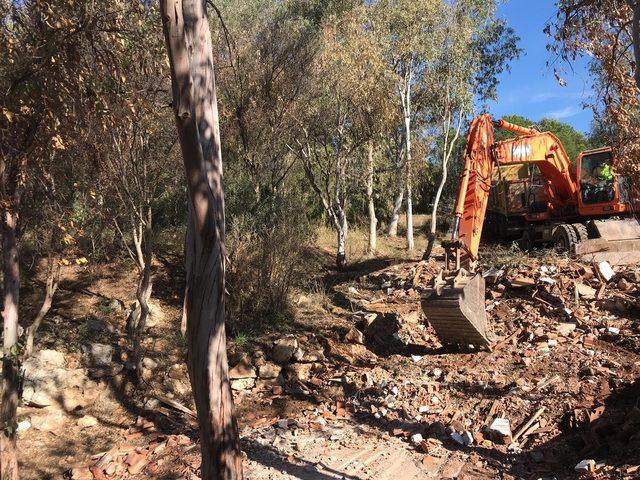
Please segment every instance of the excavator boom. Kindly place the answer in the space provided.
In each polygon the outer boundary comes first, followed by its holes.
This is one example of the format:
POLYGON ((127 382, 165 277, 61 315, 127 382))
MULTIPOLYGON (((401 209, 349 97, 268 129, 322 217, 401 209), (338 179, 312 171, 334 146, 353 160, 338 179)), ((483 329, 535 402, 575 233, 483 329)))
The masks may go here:
POLYGON ((571 161, 558 138, 549 132, 539 132, 532 128, 526 128, 501 120, 495 121, 487 114, 475 118, 470 127, 464 158, 465 162, 454 210, 454 222, 451 241, 444 244, 445 250, 449 250, 449 259, 458 262, 457 267, 463 266, 472 270, 477 257, 490 191, 494 170, 497 165, 516 164, 535 164, 541 172, 552 208, 568 209, 576 205, 577 189, 575 180, 571 173, 571 161), (494 143, 494 127, 506 130, 519 135, 517 138, 494 143), (457 243, 460 248, 459 260, 452 249, 457 243))
POLYGON ((484 280, 481 275, 472 275, 477 257, 483 222, 487 206, 495 163, 491 155, 491 149, 494 143, 493 120, 489 115, 481 115, 473 120, 469 131, 464 157, 465 162, 454 210, 454 221, 451 240, 442 243, 445 251, 445 268, 434 281, 433 288, 425 293, 422 302, 423 310, 439 337, 448 343, 483 346, 490 345, 493 340, 493 334, 488 328, 484 306, 484 280), (449 270, 453 262, 455 271, 449 270))

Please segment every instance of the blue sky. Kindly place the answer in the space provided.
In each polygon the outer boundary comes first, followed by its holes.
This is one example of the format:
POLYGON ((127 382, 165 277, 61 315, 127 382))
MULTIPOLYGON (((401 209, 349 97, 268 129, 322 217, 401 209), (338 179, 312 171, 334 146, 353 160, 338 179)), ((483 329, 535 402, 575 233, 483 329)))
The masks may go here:
POLYGON ((591 83, 585 59, 573 65, 573 71, 560 61, 556 62, 558 69, 567 84, 563 88, 554 77, 553 68, 545 66, 547 61, 552 59, 551 54, 545 49, 549 39, 542 31, 547 22, 556 16, 555 0, 510 0, 499 7, 498 14, 501 18, 505 18, 521 39, 519 45, 524 51, 520 59, 511 63, 511 72, 501 73, 498 91, 498 101, 489 104, 490 113, 496 118, 510 114, 518 114, 536 121, 544 117, 556 118, 573 126, 584 133, 589 131, 593 114, 589 108, 583 108, 582 104, 591 94, 591 83))

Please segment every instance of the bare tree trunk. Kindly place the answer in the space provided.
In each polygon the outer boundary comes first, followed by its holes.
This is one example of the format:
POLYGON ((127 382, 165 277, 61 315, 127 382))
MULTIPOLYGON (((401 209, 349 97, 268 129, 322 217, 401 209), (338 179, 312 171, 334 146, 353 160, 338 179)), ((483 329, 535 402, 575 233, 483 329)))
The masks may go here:
POLYGON ((186 306, 189 372, 199 421, 202 460, 201 477, 206 480, 234 480, 243 478, 242 461, 227 363, 225 321, 225 227, 222 158, 211 39, 206 9, 206 0, 160 0, 163 26, 171 67, 173 94, 177 128, 184 162, 190 203, 189 234, 187 238, 193 243, 187 247, 187 297, 186 306))
POLYGON ((464 116, 462 110, 459 114, 457 127, 452 139, 450 136, 450 130, 452 123, 452 112, 445 112, 444 129, 444 138, 442 166, 443 172, 434 200, 432 208, 430 231, 428 238, 428 244, 422 258, 424 260, 428 260, 432 253, 435 243, 437 228, 437 213, 443 190, 446 184, 448 176, 448 166, 455 144, 459 137, 464 116))
POLYGON ((32 355, 33 351, 34 338, 44 318, 50 310, 54 296, 58 288, 60 268, 57 257, 52 251, 48 256, 45 297, 39 311, 29 327, 27 328, 25 333, 26 337, 24 359, 32 355))
POLYGON ((414 249, 413 215, 412 204, 412 166, 411 143, 411 93, 412 71, 413 61, 411 60, 407 68, 403 88, 401 91, 401 96, 403 107, 405 130, 406 163, 405 164, 406 171, 405 175, 406 189, 406 217, 407 229, 406 233, 407 247, 411 253, 414 249))
POLYGON ((412 184, 411 173, 410 158, 407 166, 406 191, 407 196, 406 201, 406 216, 407 230, 406 234, 407 242, 407 247, 409 251, 414 251, 414 237, 413 220, 412 197, 412 184))
POLYGON ((346 252, 348 229, 348 224, 347 220, 346 213, 343 208, 339 210, 338 217, 338 221, 336 225, 337 233, 337 239, 338 245, 336 259, 336 265, 339 270, 341 270, 345 268, 347 264, 347 257, 346 252))
POLYGON ((18 402, 19 376, 19 370, 17 346, 18 338, 18 313, 20 286, 20 272, 18 242, 18 222, 17 205, 12 209, 7 209, 3 212, 2 233, 4 283, 3 308, 3 350, 2 393, 0 408, 0 480, 18 480, 18 470, 16 433, 17 423, 16 418, 18 402))
POLYGON ((144 231, 141 241, 136 243, 140 243, 141 267, 136 295, 140 308, 140 314, 135 324, 132 334, 132 360, 135 367, 136 375, 139 381, 141 380, 142 370, 142 360, 143 356, 142 352, 141 343, 143 337, 147 319, 149 314, 149 302, 152 292, 153 285, 152 280, 152 270, 153 248, 152 211, 151 207, 147 207, 145 220, 144 231))
POLYGON ((189 294, 188 287, 186 285, 183 301, 182 318, 181 316, 180 332, 183 337, 186 336, 187 328, 187 299, 189 294))
POLYGON ((442 192, 447 180, 448 172, 447 164, 443 160, 443 174, 434 199, 432 210, 430 225, 430 231, 428 237, 428 244, 422 258, 424 260, 428 260, 431 256, 435 244, 437 228, 437 212, 442 192))
POLYGON ((374 175, 374 171, 373 142, 371 141, 368 147, 368 163, 367 188, 366 192, 368 203, 369 227, 369 236, 368 249, 369 253, 375 253, 377 246, 377 227, 378 221, 376 215, 373 193, 374 175))
POLYGON ((403 204, 405 187, 401 174, 398 174, 399 180, 398 182, 399 190, 395 198, 392 213, 391 220, 388 227, 388 235, 392 237, 397 236, 397 231, 400 214, 400 210, 403 204))

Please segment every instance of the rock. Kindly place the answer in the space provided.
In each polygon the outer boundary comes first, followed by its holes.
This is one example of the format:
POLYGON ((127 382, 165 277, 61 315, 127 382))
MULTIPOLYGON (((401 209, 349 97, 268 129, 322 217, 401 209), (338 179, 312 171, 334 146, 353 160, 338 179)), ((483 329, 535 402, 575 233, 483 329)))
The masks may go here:
POLYGON ((153 369, 157 368, 158 365, 156 361, 149 357, 144 357, 142 360, 142 366, 145 368, 149 369, 153 369))
POLYGON ((187 375, 186 366, 179 364, 175 364, 170 367, 168 372, 167 374, 169 378, 174 379, 182 379, 187 378, 187 375))
POLYGON ((511 434, 510 423, 508 419, 502 418, 496 418, 491 424, 489 428, 495 439, 500 443, 506 444, 510 443, 511 434))
POLYGON ((288 429, 289 425, 289 420, 287 419, 279 419, 276 424, 278 428, 284 429, 288 429))
POLYGON ((622 278, 618 281, 617 286, 617 288, 622 291, 627 291, 631 289, 632 287, 631 283, 624 278, 622 278))
POLYGON ((231 388, 236 391, 248 390, 253 388, 255 386, 256 382, 255 378, 243 378, 239 379, 231 380, 231 388))
POLYGON ((91 471, 86 467, 76 467, 71 470, 71 480, 93 480, 94 477, 91 471))
POLYGON ((366 328, 367 328, 378 318, 378 314, 376 313, 369 313, 364 315, 363 319, 363 323, 365 331, 366 333, 366 328))
POLYGON ((62 407, 67 411, 73 411, 80 407, 84 407, 93 402, 99 394, 100 388, 96 383, 90 380, 82 369, 68 369, 63 368, 66 363, 64 356, 59 352, 51 350, 41 350, 23 362, 23 385, 22 398, 25 403, 40 406, 55 406, 62 407))
POLYGON ((640 283, 640 272, 638 271, 631 271, 626 274, 627 279, 631 282, 636 283, 640 283))
POLYGON ((556 326, 556 331, 560 334, 564 336, 569 336, 577 327, 577 325, 572 323, 561 323, 556 326))
POLYGON ((44 349, 46 350, 41 350, 35 353, 30 359, 35 359, 39 364, 49 366, 57 367, 61 368, 65 366, 66 361, 64 355, 60 352, 54 350, 44 349))
POLYGON ((92 343, 83 347, 85 353, 88 357, 89 364, 93 367, 107 367, 111 366, 113 354, 113 346, 99 343, 92 343))
POLYGON ((474 442, 474 436, 468 431, 464 431, 462 435, 464 445, 469 446, 473 444, 474 442))
POLYGON ((265 363, 266 361, 266 356, 264 352, 260 349, 257 349, 253 351, 251 358, 252 362, 251 363, 255 366, 259 366, 265 363))
POLYGON ((456 432, 453 432, 450 436, 452 440, 460 445, 465 445, 464 439, 462 435, 456 432))
POLYGON ((180 396, 184 396, 190 393, 190 387, 179 379, 171 378, 166 382, 166 384, 174 394, 180 396))
POLYGON ((522 288, 531 287, 536 285, 536 283, 535 279, 529 277, 525 277, 520 275, 521 276, 517 276, 509 282, 510 286, 513 288, 522 288))
POLYGON ((500 269, 498 269, 495 267, 491 267, 491 268, 483 273, 483 276, 487 282, 491 284, 495 284, 504 274, 504 270, 500 269))
POLYGON ((18 423, 16 431, 19 432, 21 432, 29 430, 31 427, 31 423, 30 421, 25 419, 26 420, 23 420, 18 423))
POLYGON ((121 364, 115 364, 115 363, 108 366, 98 367, 89 369, 89 373, 90 377, 95 379, 99 379, 107 377, 114 377, 120 374, 125 367, 121 364))
POLYGON ((422 434, 418 433, 411 435, 411 442, 415 445, 420 445, 424 440, 422 434))
POLYGON ((274 363, 270 362, 266 362, 265 364, 258 367, 258 376, 262 379, 270 379, 277 378, 280 374, 282 367, 274 363))
POLYGON ((128 465, 127 470, 131 475, 135 475, 141 472, 146 466, 148 462, 148 458, 146 454, 138 453, 134 451, 129 453, 125 459, 125 463, 128 465))
POLYGON ((594 471, 596 466, 596 462, 591 459, 587 459, 589 460, 583 460, 578 463, 574 468, 575 471, 578 472, 582 473, 587 472, 592 472, 594 471))
POLYGON ((87 404, 87 400, 83 394, 79 389, 75 388, 70 388, 63 391, 61 397, 62 401, 62 405, 65 411, 72 412, 85 407, 87 404))
POLYGON ((86 322, 86 327, 89 332, 95 334, 102 334, 106 332, 109 333, 115 333, 115 327, 111 324, 105 320, 91 317, 86 322))
POLYGON ((609 281, 615 276, 615 273, 609 263, 605 261, 598 263, 597 267, 600 274, 604 279, 604 280, 608 282, 609 281))
POLYGON ((414 325, 420 324, 421 320, 422 314, 421 310, 417 309, 409 312, 400 314, 401 321, 404 323, 408 323, 414 325))
POLYGON ((397 334, 401 327, 398 316, 394 314, 386 314, 382 315, 377 315, 374 321, 369 324, 365 330, 365 336, 368 341, 372 342, 381 347, 392 349, 404 346, 402 345, 397 345, 398 341, 395 339, 394 334, 397 334))
POLYGON ((301 361, 305 358, 305 354, 303 350, 299 348, 297 349, 296 349, 293 355, 291 360, 294 361, 300 362, 301 361))
POLYGON ((110 309, 116 312, 122 312, 124 309, 124 302, 121 301, 117 299, 112 299, 109 303, 108 305, 110 309))
POLYGON ((285 369, 287 378, 292 379, 303 381, 308 381, 311 377, 311 373, 315 364, 303 363, 289 364, 285 369))
POLYGON ((251 357, 245 352, 236 351, 229 354, 228 357, 228 361, 229 367, 234 367, 240 363, 244 362, 247 363, 251 363, 251 357))
POLYGON ((49 407, 40 414, 36 416, 31 416, 32 427, 40 431, 49 432, 62 429, 67 421, 66 417, 58 410, 49 407))
POLYGON ((151 397, 145 399, 144 404, 144 408, 148 410, 154 410, 159 407, 161 403, 158 399, 151 397))
MULTIPOLYGON (((145 323, 145 328, 151 328, 156 326, 165 319, 166 315, 160 306, 153 302, 148 302, 149 311, 145 323)), ((129 314, 127 318, 127 325, 129 328, 137 324, 141 311, 138 300, 131 305, 129 314)))
POLYGON ((578 292, 579 296, 585 299, 595 299, 597 292, 596 290, 588 285, 576 281, 575 286, 577 292, 578 292))
POLYGON ((90 415, 86 415, 82 417, 77 421, 78 426, 84 429, 85 428, 89 428, 97 425, 98 423, 98 419, 90 415))
POLYGON ((299 362, 304 363, 311 363, 322 362, 326 360, 324 352, 320 349, 316 351, 305 351, 301 358, 298 359, 294 353, 294 359, 299 362))
POLYGON ((244 360, 239 363, 229 371, 229 378, 232 380, 248 378, 256 378, 257 376, 255 368, 251 364, 250 362, 244 360))
POLYGON ((607 330, 608 333, 614 335, 619 335, 620 333, 620 329, 615 327, 608 327, 607 330))
POLYGON ((345 334, 344 339, 344 341, 348 343, 363 344, 365 339, 364 334, 360 331, 354 327, 353 327, 345 334))
POLYGON ((297 340, 293 337, 285 337, 275 342, 275 343, 272 349, 272 356, 273 360, 277 363, 283 364, 289 362, 298 348, 298 344, 297 340))

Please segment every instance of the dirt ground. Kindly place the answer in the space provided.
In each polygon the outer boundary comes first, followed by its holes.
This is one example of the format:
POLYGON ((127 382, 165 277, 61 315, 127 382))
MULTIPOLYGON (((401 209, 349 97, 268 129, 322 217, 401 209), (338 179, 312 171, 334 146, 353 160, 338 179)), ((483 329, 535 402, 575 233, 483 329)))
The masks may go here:
MULTIPOLYGON (((491 351, 465 351, 443 346, 425 320, 419 298, 440 266, 437 257, 426 263, 405 255, 401 238, 391 241, 376 258, 353 254, 350 270, 336 274, 328 247, 321 245, 312 253, 319 259, 316 289, 296 292, 294 318, 229 345, 230 359, 272 357, 275 343, 285 338, 295 339, 302 356, 283 368, 296 374, 269 381, 258 379, 235 393, 247 479, 435 479, 640 478, 640 328, 639 317, 640 275, 632 268, 618 268, 615 277, 606 282, 596 266, 551 253, 529 256, 502 246, 485 248, 485 261, 497 268, 488 280, 486 308, 498 340, 491 351), (503 436, 490 428, 496 418, 508 421, 510 433, 503 436), (577 463, 593 459, 590 471, 575 471, 577 463)), ((154 299, 159 313, 144 345, 150 373, 140 387, 130 384, 122 373, 96 379, 96 401, 63 413, 50 429, 35 428, 49 418, 40 406, 22 406, 18 414, 32 426, 19 433, 22 478, 198 479, 199 448, 184 364, 184 342, 179 334, 183 281, 179 256, 159 256, 154 299)), ((37 347, 64 352, 67 369, 87 369, 81 346, 91 341, 115 346, 115 363, 127 361, 117 352, 124 351, 126 308, 133 300, 135 273, 122 263, 108 268, 89 265, 67 269, 52 311, 41 331, 37 347)), ((37 308, 40 288, 36 281, 25 290, 26 310, 37 308)))

